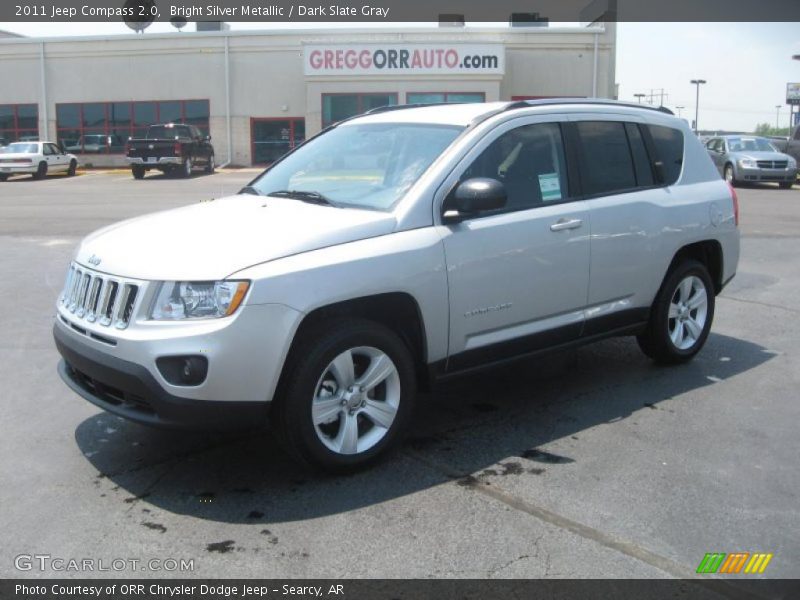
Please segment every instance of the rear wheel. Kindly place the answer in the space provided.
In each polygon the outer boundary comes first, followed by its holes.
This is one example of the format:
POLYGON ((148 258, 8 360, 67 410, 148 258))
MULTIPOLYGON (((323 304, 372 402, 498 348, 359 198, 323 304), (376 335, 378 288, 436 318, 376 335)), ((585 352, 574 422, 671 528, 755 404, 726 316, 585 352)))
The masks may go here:
POLYGON ((193 167, 192 161, 190 157, 187 157, 184 162, 183 169, 181 173, 183 177, 187 178, 191 176, 193 167))
POLYGON ((408 347, 394 332, 380 324, 360 319, 347 319, 316 328, 305 335, 293 352, 274 409, 273 425, 287 450, 300 461, 326 471, 343 472, 355 470, 368 464, 386 451, 399 440, 411 417, 416 390, 414 365, 408 347))
POLYGON ((73 176, 76 174, 77 166, 77 161, 75 160, 71 160, 67 172, 67 176, 73 176))
POLYGON ((779 185, 781 189, 791 189, 793 185, 793 182, 780 182, 779 185))
POLYGON ((145 175, 145 170, 143 167, 139 166, 133 166, 132 169, 132 176, 136 179, 143 179, 145 175))
POLYGON ((708 336, 713 319, 715 304, 714 286, 706 267, 700 262, 693 260, 687 260, 674 269, 666 278, 653 305, 647 330, 636 338, 640 347, 646 355, 661 363, 672 364, 686 362, 695 356, 703 346, 708 336))
POLYGON ((42 161, 39 164, 36 172, 31 176, 35 179, 41 179, 45 178, 47 174, 48 166, 46 162, 42 161))

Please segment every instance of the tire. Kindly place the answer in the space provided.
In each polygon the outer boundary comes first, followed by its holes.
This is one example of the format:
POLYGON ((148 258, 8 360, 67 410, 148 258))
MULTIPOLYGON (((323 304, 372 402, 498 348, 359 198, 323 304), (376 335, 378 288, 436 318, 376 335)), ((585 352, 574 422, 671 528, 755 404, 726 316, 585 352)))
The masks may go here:
POLYGON ((36 172, 31 176, 35 179, 43 179, 47 176, 48 166, 46 162, 42 161, 39 164, 36 172))
POLYGON ((739 182, 735 179, 735 173, 732 164, 729 163, 725 165, 723 178, 729 183, 733 186, 738 186, 739 182))
POLYGON ((71 160, 69 167, 67 171, 67 176, 71 176, 69 177, 75 176, 77 168, 77 161, 75 160, 71 160))
POLYGON ((214 154, 211 154, 208 160, 208 162, 205 168, 205 172, 208 174, 213 174, 215 171, 216 166, 215 163, 215 159, 214 154))
POLYGON ((345 319, 313 328, 297 343, 287 364, 273 411, 272 425, 286 450, 300 462, 320 470, 337 473, 350 472, 367 466, 399 441, 411 418, 416 392, 415 368, 409 349, 397 335, 383 325, 362 319, 345 319), (377 369, 381 375, 373 385, 369 380, 370 369, 377 369))
POLYGON ((191 158, 187 157, 184 162, 182 167, 181 174, 182 178, 187 178, 191 177, 192 173, 193 166, 191 158))
POLYGON ((132 170, 132 175, 134 179, 143 179, 145 175, 145 170, 143 167, 137 166, 133 166, 131 170, 132 170))
POLYGON ((707 269, 702 263, 694 260, 687 260, 676 267, 666 277, 653 304, 646 331, 636 338, 643 352, 658 363, 667 364, 676 364, 689 361, 701 350, 707 339, 713 319, 715 306, 714 286, 707 269))
POLYGON ((779 187, 782 189, 791 189, 793 185, 793 182, 779 182, 779 187))
POLYGON ((8 175, 4 174, 0 174, 0 182, 4 182, 8 179, 8 175))

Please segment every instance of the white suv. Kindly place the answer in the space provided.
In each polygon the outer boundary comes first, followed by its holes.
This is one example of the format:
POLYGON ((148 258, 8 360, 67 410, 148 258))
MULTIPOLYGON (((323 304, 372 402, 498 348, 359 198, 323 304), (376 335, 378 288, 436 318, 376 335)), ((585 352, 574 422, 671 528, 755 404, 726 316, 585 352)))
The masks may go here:
POLYGON ((716 296, 735 274, 739 255, 738 209, 735 193, 718 175, 705 150, 683 121, 657 110, 607 101, 563 101, 389 107, 333 125, 279 160, 235 196, 130 220, 98 231, 83 240, 70 267, 54 327, 62 379, 78 394, 112 413, 149 425, 213 428, 270 424, 298 459, 329 470, 345 470, 365 464, 395 443, 410 423, 417 387, 431 380, 542 351, 587 343, 610 336, 636 335, 643 352, 659 362, 686 362, 702 348, 711 327, 716 296))

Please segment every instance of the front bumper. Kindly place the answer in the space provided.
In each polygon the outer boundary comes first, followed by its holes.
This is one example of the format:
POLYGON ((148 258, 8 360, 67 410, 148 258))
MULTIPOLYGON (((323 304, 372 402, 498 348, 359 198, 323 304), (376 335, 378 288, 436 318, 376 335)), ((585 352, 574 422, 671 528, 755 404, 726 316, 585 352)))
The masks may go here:
POLYGON ((126 157, 126 159, 130 165, 147 166, 151 166, 155 167, 162 166, 178 166, 183 164, 184 162, 183 158, 179 157, 162 157, 150 159, 139 157, 126 157))
POLYGON ((168 428, 209 430, 250 429, 265 425, 268 406, 268 402, 202 401, 177 397, 165 391, 144 367, 103 353, 76 339, 55 326, 53 331, 57 349, 63 358, 58 364, 58 372, 64 382, 74 391, 85 399, 111 413, 145 425, 168 428))
POLYGON ((737 175, 740 180, 750 182, 794 182, 797 177, 797 169, 775 169, 753 168, 747 168, 739 167, 737 175))

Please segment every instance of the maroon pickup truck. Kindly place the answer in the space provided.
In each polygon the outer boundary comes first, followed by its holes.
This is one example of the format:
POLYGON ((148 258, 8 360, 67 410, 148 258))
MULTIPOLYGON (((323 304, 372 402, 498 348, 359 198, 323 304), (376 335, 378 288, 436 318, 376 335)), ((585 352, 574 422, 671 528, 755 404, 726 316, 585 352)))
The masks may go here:
POLYGON ((164 173, 178 173, 184 177, 190 177, 194 168, 203 167, 206 173, 213 173, 215 168, 214 149, 210 142, 210 136, 203 135, 196 126, 190 125, 169 123, 149 126, 145 138, 132 138, 128 140, 126 147, 127 160, 131 167, 133 178, 142 179, 148 170, 157 169, 164 173))

